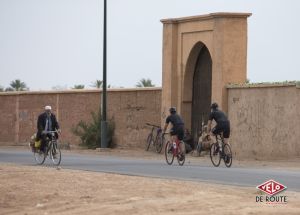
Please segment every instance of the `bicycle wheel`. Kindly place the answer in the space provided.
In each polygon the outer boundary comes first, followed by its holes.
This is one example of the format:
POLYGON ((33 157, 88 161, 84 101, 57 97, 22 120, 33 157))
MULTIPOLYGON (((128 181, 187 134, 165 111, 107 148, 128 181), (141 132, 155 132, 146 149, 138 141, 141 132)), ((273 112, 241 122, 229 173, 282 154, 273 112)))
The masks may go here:
POLYGON ((185 162, 185 154, 181 153, 182 154, 178 154, 177 157, 178 164, 181 166, 183 166, 183 165, 185 162))
POLYGON ((34 152, 34 157, 37 164, 42 165, 44 162, 46 157, 46 153, 45 153, 38 149, 37 148, 34 152))
POLYGON ((232 156, 231 147, 227 144, 225 144, 224 147, 224 157, 223 157, 225 165, 227 166, 225 167, 229 167, 227 168, 231 167, 232 163, 232 156))
POLYGON ((212 162, 215 167, 218 167, 220 164, 221 158, 218 145, 217 144, 219 143, 214 143, 211 145, 210 152, 210 157, 212 162))
POLYGON ((51 145, 50 152, 50 157, 53 163, 54 164, 58 166, 60 164, 61 160, 61 152, 58 144, 57 141, 53 141, 51 145))
POLYGON ((174 159, 173 148, 172 144, 169 140, 166 144, 165 149, 165 156, 167 164, 171 165, 172 164, 174 159))
POLYGON ((153 137, 152 139, 152 133, 150 133, 147 138, 146 142, 146 146, 145 150, 148 151, 153 140, 152 141, 153 137))
POLYGON ((161 134, 160 133, 157 137, 155 144, 155 148, 157 153, 161 153, 163 146, 164 140, 164 136, 161 134))

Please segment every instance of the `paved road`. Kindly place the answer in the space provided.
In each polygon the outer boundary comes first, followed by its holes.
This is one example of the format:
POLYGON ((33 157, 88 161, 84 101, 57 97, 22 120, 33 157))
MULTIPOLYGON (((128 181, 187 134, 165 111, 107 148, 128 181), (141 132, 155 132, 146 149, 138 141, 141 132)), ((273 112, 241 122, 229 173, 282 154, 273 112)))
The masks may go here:
MULTIPOLYGON (((300 171, 285 171, 276 169, 264 168, 250 168, 230 167, 232 168, 220 167, 216 168, 211 165, 188 163, 183 166, 179 166, 175 160, 172 166, 167 165, 162 154, 161 160, 149 160, 133 158, 125 158, 112 156, 96 155, 83 155, 68 153, 63 153, 61 167, 67 169, 73 169, 100 172, 115 173, 130 175, 153 177, 175 179, 183 180, 200 181, 223 184, 243 186, 254 187, 272 178, 288 187, 288 190, 300 191, 300 171)), ((33 156, 29 151, 0 149, 0 162, 21 164, 24 165, 36 165, 33 156)), ((51 161, 46 159, 46 165, 51 165, 51 161)))

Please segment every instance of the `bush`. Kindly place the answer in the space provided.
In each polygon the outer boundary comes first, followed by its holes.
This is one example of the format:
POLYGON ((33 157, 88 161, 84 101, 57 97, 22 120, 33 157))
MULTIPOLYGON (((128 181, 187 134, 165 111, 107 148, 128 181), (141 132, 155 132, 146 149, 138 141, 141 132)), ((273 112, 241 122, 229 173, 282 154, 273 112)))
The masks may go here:
MULTIPOLYGON (((101 141, 101 130, 100 132, 101 124, 101 114, 99 113, 97 114, 94 112, 91 113, 92 117, 92 122, 88 123, 81 120, 73 129, 72 127, 72 131, 75 135, 80 137, 81 141, 81 146, 86 147, 89 149, 95 149, 100 147, 101 141)), ((114 120, 108 120, 107 133, 108 148, 112 148, 114 147, 113 140, 112 136, 113 137, 115 125, 113 121, 114 120)))

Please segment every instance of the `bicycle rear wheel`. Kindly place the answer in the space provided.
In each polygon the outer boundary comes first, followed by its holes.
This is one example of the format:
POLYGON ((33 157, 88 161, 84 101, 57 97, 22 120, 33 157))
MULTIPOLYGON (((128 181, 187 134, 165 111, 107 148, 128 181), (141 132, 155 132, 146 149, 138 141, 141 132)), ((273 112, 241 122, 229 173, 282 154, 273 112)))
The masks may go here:
POLYGON ((174 157, 173 150, 173 146, 171 142, 169 140, 166 144, 165 149, 165 156, 167 164, 171 165, 173 163, 174 157))
POLYGON ((36 149, 34 153, 34 157, 37 164, 42 165, 45 161, 46 155, 47 154, 38 149, 36 149))
POLYGON ((214 143, 211 145, 210 152, 210 156, 212 163, 215 167, 218 167, 220 165, 221 159, 220 153, 219 150, 218 143, 214 143))
POLYGON ((147 138, 146 143, 146 145, 145 150, 148 151, 153 140, 152 141, 153 137, 152 139, 152 133, 150 133, 147 138))
POLYGON ((178 164, 181 166, 183 166, 183 165, 185 162, 185 154, 181 153, 182 154, 178 154, 177 157, 178 164))
POLYGON ((224 162, 226 166, 227 167, 229 167, 227 168, 231 167, 232 163, 232 157, 231 146, 230 148, 229 144, 225 144, 224 147, 224 156, 223 160, 224 158, 224 162))
POLYGON ((51 145, 50 153, 50 157, 53 163, 54 164, 58 166, 60 164, 61 160, 61 152, 58 144, 57 141, 53 141, 51 145))
POLYGON ((163 146, 164 140, 164 136, 161 134, 160 133, 157 137, 155 145, 155 148, 157 153, 161 153, 163 146))

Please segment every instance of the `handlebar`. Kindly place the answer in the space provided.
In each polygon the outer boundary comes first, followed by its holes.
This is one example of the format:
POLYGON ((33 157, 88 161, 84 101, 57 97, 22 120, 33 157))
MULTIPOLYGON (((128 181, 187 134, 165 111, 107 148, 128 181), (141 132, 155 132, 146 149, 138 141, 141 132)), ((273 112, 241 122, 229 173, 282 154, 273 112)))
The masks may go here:
POLYGON ((48 134, 49 133, 58 133, 58 131, 44 131, 44 133, 48 134))
POLYGON ((146 123, 146 125, 158 128, 162 128, 159 126, 148 123, 146 123))
POLYGON ((55 133, 59 134, 60 133, 57 129, 56 131, 44 131, 41 133, 46 134, 55 134, 55 133))

